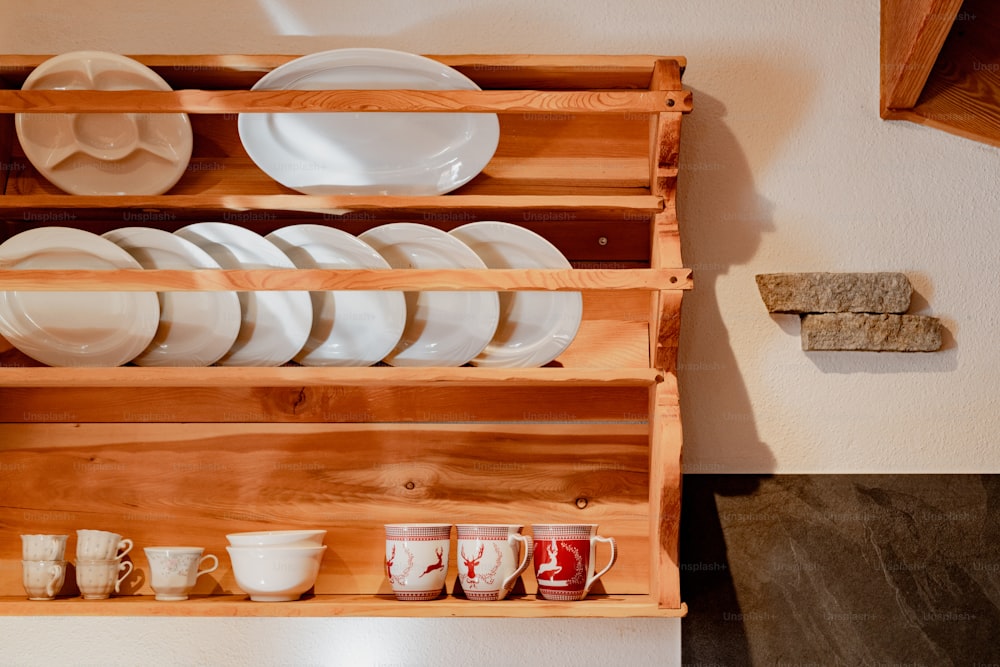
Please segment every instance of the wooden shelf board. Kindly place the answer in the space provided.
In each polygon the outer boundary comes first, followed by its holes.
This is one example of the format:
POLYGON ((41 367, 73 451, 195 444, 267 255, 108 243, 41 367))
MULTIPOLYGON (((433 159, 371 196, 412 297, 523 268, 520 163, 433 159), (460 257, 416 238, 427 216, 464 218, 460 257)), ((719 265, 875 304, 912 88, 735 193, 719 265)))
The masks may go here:
POLYGON ((653 597, 646 595, 616 595, 594 596, 578 602, 554 602, 538 599, 531 595, 494 602, 473 601, 449 597, 427 602, 399 602, 390 595, 318 595, 291 602, 275 603, 253 602, 245 595, 223 595, 219 596, 194 596, 185 601, 167 602, 157 601, 151 596, 122 596, 101 600, 85 600, 81 598, 59 598, 49 601, 30 601, 24 598, 0 597, 0 616, 184 616, 207 617, 329 617, 340 616, 363 617, 498 617, 543 618, 568 617, 630 618, 635 617, 684 617, 687 612, 686 604, 676 609, 660 608, 653 597))
POLYGON ((651 114, 663 111, 691 112, 691 92, 638 90, 610 91, 411 90, 282 90, 278 91, 200 90, 149 91, 45 90, 0 90, 0 113, 71 113, 83 106, 96 112, 113 113, 195 113, 220 114, 245 113, 278 113, 292 110, 296 113, 360 112, 535 113, 584 114, 605 112, 651 114))
MULTIPOLYGON (((653 64, 658 60, 675 60, 683 72, 687 62, 684 56, 641 54, 629 55, 497 54, 473 54, 443 55, 425 54, 429 58, 458 70, 485 88, 520 87, 539 87, 557 89, 620 87, 648 88, 653 64)), ((290 54, 245 54, 193 55, 135 54, 130 56, 177 84, 189 83, 201 86, 213 83, 223 86, 239 84, 249 88, 266 73, 298 57, 290 54)), ((32 70, 54 54, 4 55, 4 69, 0 74, 18 87, 32 70)))
POLYGON ((274 195, 113 195, 87 196, 42 194, 38 195, 6 195, 0 198, 0 212, 30 209, 149 209, 158 210, 189 209, 223 211, 258 211, 323 212, 329 215, 344 215, 354 211, 380 210, 390 208, 400 211, 424 213, 494 209, 514 211, 570 211, 575 212, 606 211, 658 213, 663 210, 663 198, 651 195, 628 195, 614 196, 592 195, 453 195, 439 197, 421 196, 305 195, 296 194, 274 195))
POLYGON ((216 387, 239 386, 275 387, 290 386, 368 386, 375 383, 385 386, 509 386, 518 384, 535 385, 627 387, 652 386, 663 379, 659 370, 647 368, 584 369, 558 368, 505 369, 471 367, 449 368, 398 367, 332 368, 286 366, 273 368, 234 367, 182 368, 159 367, 73 368, 41 367, 14 367, 0 368, 0 387, 112 387, 135 386, 162 387, 216 387))
POLYGON ((391 270, 363 269, 272 269, 222 270, 130 269, 110 270, 0 269, 0 290, 69 291, 235 291, 282 290, 286 291, 371 290, 440 290, 444 291, 499 290, 575 291, 582 290, 646 290, 650 291, 691 289, 691 269, 572 269, 401 269, 391 270))
POLYGON ((988 0, 882 0, 881 51, 882 67, 881 116, 888 120, 903 120, 930 127, 985 144, 1000 146, 1000 69, 995 35, 1000 31, 1000 7, 988 0))
POLYGON ((884 116, 887 109, 908 108, 915 104, 963 0, 881 0, 881 104, 884 116))

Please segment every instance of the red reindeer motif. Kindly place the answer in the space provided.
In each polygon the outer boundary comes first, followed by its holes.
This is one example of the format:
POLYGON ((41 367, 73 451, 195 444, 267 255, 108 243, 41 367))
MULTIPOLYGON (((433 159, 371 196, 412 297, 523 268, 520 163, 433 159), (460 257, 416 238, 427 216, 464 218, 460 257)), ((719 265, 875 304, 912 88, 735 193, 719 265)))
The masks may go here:
POLYGON ((540 578, 554 579, 556 574, 560 573, 562 568, 558 563, 559 550, 556 540, 553 539, 546 549, 548 559, 545 563, 540 563, 536 571, 536 575, 540 578), (550 572, 553 574, 548 574, 550 572))
POLYGON ((433 571, 444 568, 443 561, 443 548, 435 548, 435 552, 437 557, 437 562, 432 564, 428 566, 425 570, 420 576, 421 577, 433 571))
POLYGON ((476 566, 480 564, 482 557, 484 553, 485 545, 481 544, 475 558, 471 559, 466 556, 464 552, 464 547, 462 548, 461 555, 464 564, 467 568, 467 573, 466 577, 471 581, 475 580, 477 576, 475 570, 476 566))
POLYGON ((392 546, 391 555, 386 559, 385 563, 387 576, 391 579, 392 578, 391 569, 395 559, 396 550, 396 546, 394 545, 392 546))

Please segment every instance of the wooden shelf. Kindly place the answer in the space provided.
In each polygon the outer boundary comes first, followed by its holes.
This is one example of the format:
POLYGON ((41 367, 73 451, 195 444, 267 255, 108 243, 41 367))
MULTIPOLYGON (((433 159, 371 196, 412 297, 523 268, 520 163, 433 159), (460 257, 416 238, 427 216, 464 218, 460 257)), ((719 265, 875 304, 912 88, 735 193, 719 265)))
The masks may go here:
POLYGON ((996 37, 1000 29, 1000 6, 988 0, 881 0, 881 116, 889 120, 904 120, 924 125, 987 144, 1000 146, 1000 49, 996 37))
POLYGON ((358 595, 324 595, 310 596, 294 602, 272 603, 252 602, 244 595, 194 596, 185 601, 163 602, 148 596, 118 596, 105 600, 85 600, 81 598, 59 598, 49 601, 30 601, 23 598, 0 598, 0 616, 32 615, 71 616, 171 616, 226 617, 284 616, 295 617, 446 617, 579 618, 684 617, 688 611, 686 605, 673 609, 659 607, 652 597, 644 595, 594 596, 578 602, 552 602, 529 596, 515 597, 496 602, 472 601, 450 597, 428 602, 401 602, 389 595, 366 596, 358 595))
POLYGON ((172 231, 193 220, 218 219, 262 233, 305 221, 357 234, 389 221, 415 221, 446 230, 476 220, 505 220, 539 233, 559 248, 575 268, 563 270, 492 270, 0 271, 0 290, 82 291, 261 290, 519 290, 580 291, 583 317, 573 342, 548 367, 527 369, 371 367, 42 368, 0 338, 0 615, 551 617, 678 617, 687 611, 680 599, 678 552, 682 437, 676 376, 682 296, 693 286, 692 271, 683 266, 675 204, 682 116, 692 110, 691 94, 681 86, 684 58, 653 56, 474 55, 432 56, 477 81, 483 91, 285 91, 258 93, 249 90, 260 77, 295 56, 135 56, 161 74, 176 92, 19 92, 22 81, 46 56, 0 56, 0 240, 39 226, 70 226, 98 233, 125 226, 149 226, 172 231), (329 110, 499 113, 500 141, 493 159, 473 181, 445 196, 311 196, 292 192, 269 178, 250 160, 237 134, 237 114, 267 109, 308 112, 329 110), (528 595, 490 604, 449 597, 429 603, 403 603, 386 594, 383 522, 519 523, 594 523, 619 542, 619 561, 601 580, 602 590, 580 603, 537 600, 530 572, 525 578, 528 595), (28 162, 17 140, 12 115, 25 111, 118 111, 189 112, 195 141, 191 163, 174 188, 159 196, 69 196, 56 189, 28 162), (108 600, 27 601, 21 593, 19 533, 73 533, 79 528, 107 528, 135 540, 135 571, 123 584, 122 595, 108 600), (239 594, 224 548, 230 531, 325 527, 328 547, 311 597, 292 603, 256 603, 239 594), (141 546, 192 543, 220 556, 220 569, 199 581, 198 595, 185 602, 157 602, 152 596, 141 546))
POLYGON ((44 388, 73 387, 103 388, 120 387, 224 387, 232 386, 287 387, 330 386, 349 387, 379 384, 387 387, 447 385, 459 387, 514 386, 561 386, 650 387, 663 379, 662 371, 646 368, 534 368, 522 369, 466 367, 452 368, 378 367, 350 368, 328 368, 291 366, 271 368, 235 367, 182 368, 127 367, 107 368, 64 368, 32 366, 0 368, 0 387, 44 388))
POLYGON ((21 269, 9 270, 0 269, 0 284, 9 290, 72 291, 131 291, 300 290, 318 291, 333 290, 430 290, 445 291, 468 290, 506 290, 571 291, 594 290, 644 290, 649 291, 691 289, 693 285, 690 269, 633 269, 629 270, 593 269, 399 269, 393 270, 345 269, 161 270, 124 269, 112 270, 75 270, 69 271, 21 269))

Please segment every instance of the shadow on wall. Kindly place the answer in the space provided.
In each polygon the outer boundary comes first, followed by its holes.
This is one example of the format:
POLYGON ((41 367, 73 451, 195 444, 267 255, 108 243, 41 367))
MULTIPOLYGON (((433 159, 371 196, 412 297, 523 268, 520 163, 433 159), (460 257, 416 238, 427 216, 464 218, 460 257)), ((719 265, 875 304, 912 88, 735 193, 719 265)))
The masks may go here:
MULTIPOLYGON (((733 267, 748 263, 754 257, 764 234, 773 230, 772 204, 756 192, 750 164, 735 134, 725 123, 727 112, 724 103, 694 88, 694 110, 686 119, 682 131, 678 204, 684 262, 694 273, 694 289, 685 296, 678 367, 685 446, 685 474, 728 474, 748 468, 761 473, 773 470, 773 457, 766 444, 759 441, 751 403, 728 335, 727 320, 739 314, 722 312, 717 293, 718 283, 733 267)), ((765 141, 756 136, 753 145, 771 144, 779 140, 765 141)))
MULTIPOLYGON (((685 297, 678 370, 685 444, 684 482, 681 525, 681 591, 690 613, 683 622, 682 651, 686 663, 735 665, 750 664, 750 650, 744 618, 734 584, 717 502, 722 496, 754 496, 763 477, 732 475, 748 469, 761 473, 774 472, 775 460, 767 445, 759 440, 750 398, 728 335, 726 321, 739 314, 721 312, 716 283, 733 267, 748 263, 755 255, 764 234, 773 230, 771 202, 757 194, 751 163, 726 119, 729 115, 725 103, 694 88, 694 110, 685 121, 682 136, 678 209, 685 265, 694 270, 695 289, 685 297)), ((757 169, 776 157, 784 138, 802 116, 814 84, 805 67, 788 71, 748 57, 754 64, 752 80, 743 85, 746 111, 731 120, 739 125, 748 145, 756 149, 752 163, 757 169)), ((720 63, 719 67, 732 68, 734 63, 720 63)))
POLYGON ((752 461, 772 470, 774 460, 766 445, 759 440, 747 391, 739 372, 716 295, 716 281, 734 265, 745 263, 754 255, 763 232, 771 230, 771 205, 754 191, 753 176, 737 140, 721 119, 726 114, 722 103, 703 92, 694 90, 695 111, 686 118, 682 133, 678 211, 685 265, 694 271, 695 289, 685 296, 678 370, 685 446, 684 479, 680 536, 681 594, 690 611, 682 623, 682 652, 685 662, 732 665, 748 664, 749 647, 732 576, 716 500, 716 492, 752 495, 757 489, 757 479, 749 476, 745 487, 719 487, 719 476, 733 471, 730 467, 732 459, 752 461), (708 451, 726 452, 726 460, 712 458, 708 451), (699 442, 707 445, 705 455, 699 456, 699 442))

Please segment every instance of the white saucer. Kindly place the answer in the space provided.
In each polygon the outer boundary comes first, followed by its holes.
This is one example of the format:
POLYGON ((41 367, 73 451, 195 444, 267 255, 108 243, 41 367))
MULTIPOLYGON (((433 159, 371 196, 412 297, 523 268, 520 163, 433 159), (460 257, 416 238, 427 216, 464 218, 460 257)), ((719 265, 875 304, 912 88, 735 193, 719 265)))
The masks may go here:
MULTIPOLYGON (((309 340, 293 360, 305 366, 369 366, 382 360, 400 340, 406 321, 406 306, 403 293, 396 291, 339 290, 335 291, 312 292, 313 322, 309 340)), ((265 237, 288 255, 297 267, 305 269, 391 269, 386 260, 370 246, 354 236, 338 229, 316 224, 300 224, 282 228, 265 237)))
MULTIPOLYGON (((422 291, 406 293, 407 321, 400 341, 383 361, 395 366, 462 366, 478 355, 492 339, 499 320, 499 301, 495 291, 422 291)), ((467 269, 485 269, 485 264, 470 248, 456 238, 436 228, 416 223, 389 223, 362 233, 359 238, 377 250, 393 268, 433 269, 438 268, 467 269)))
MULTIPOLYGON (((16 132, 27 158, 46 179, 67 193, 81 195, 159 195, 173 187, 186 170, 192 153, 193 135, 188 115, 181 113, 89 113, 67 114, 15 113, 16 132)), ((91 90, 171 90, 170 85, 152 70, 135 60, 118 54, 95 51, 78 51, 58 55, 43 62, 30 73, 23 84, 22 89, 91 90)))
MULTIPOLYGON (((127 363, 147 347, 155 335, 159 321, 159 307, 156 292, 86 292, 0 291, 0 333, 20 351, 38 361, 51 366, 110 367, 127 363)), ((115 244, 89 232, 63 227, 40 227, 17 234, 0 245, 0 267, 7 269, 113 270, 118 269, 141 269, 140 264, 115 244)))
MULTIPOLYGON (((152 343, 132 362, 141 366, 208 366, 220 359, 232 346, 240 329, 241 309, 236 293, 229 291, 166 291, 158 293, 160 308, 160 324, 152 343)), ((144 269, 220 269, 220 265, 199 247, 177 235, 158 229, 139 227, 129 227, 106 232, 103 236, 129 253, 144 269)))
MULTIPOLYGON (((491 159, 499 142, 499 122, 496 114, 466 113, 339 112, 335 113, 241 113, 238 120, 239 135, 250 158, 270 177, 289 188, 308 194, 436 195, 451 191, 475 177, 491 159)), ((480 90, 475 83, 456 70, 424 56, 384 49, 354 48, 321 52, 295 59, 269 72, 253 86, 254 90, 413 89, 436 90, 480 90)))
MULTIPOLYGON (((238 293, 242 316, 239 333, 233 346, 217 363, 226 366, 279 366, 288 362, 302 349, 308 338, 312 322, 312 307, 308 291, 251 291, 238 293)), ((175 231, 177 235, 193 243, 206 252, 224 269, 296 268, 290 259, 272 243, 256 233, 239 226, 222 222, 205 222, 192 224, 175 231)))
MULTIPOLYGON (((538 367, 549 363, 568 347, 576 335, 582 319, 582 295, 578 292, 512 291, 500 293, 500 321, 492 341, 471 363, 478 366, 501 367, 538 367)), ((506 222, 482 221, 467 224, 452 230, 450 234, 462 241, 476 252, 489 268, 512 268, 568 269, 573 267, 558 249, 541 236, 530 230, 506 222)))

